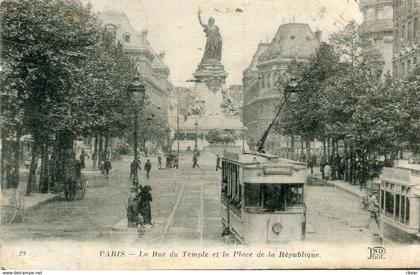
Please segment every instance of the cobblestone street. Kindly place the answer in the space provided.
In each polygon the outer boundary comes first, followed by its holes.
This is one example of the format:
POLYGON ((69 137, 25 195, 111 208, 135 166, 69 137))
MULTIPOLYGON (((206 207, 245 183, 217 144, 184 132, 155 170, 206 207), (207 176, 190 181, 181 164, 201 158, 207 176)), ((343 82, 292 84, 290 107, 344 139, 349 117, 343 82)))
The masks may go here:
MULTIPOLYGON (((25 239, 40 240, 67 240, 88 241, 101 240, 133 243, 137 237, 134 229, 126 229, 125 204, 127 199, 130 182, 128 178, 128 168, 131 159, 127 157, 113 164, 114 169, 107 181, 100 173, 90 173, 86 199, 69 202, 60 200, 49 203, 26 213, 25 222, 20 224, 3 225, 1 234, 3 241, 13 241, 25 239)), ((214 171, 215 155, 205 153, 200 159, 200 168, 192 169, 191 155, 181 157, 181 169, 156 169, 157 163, 154 158, 151 177, 148 182, 152 187, 152 213, 154 225, 146 230, 146 234, 142 238, 140 242, 154 244, 173 244, 182 241, 204 246, 208 244, 224 244, 221 237, 222 227, 220 220, 219 191, 219 174, 214 171)), ((308 186, 306 195, 307 205, 307 241, 312 242, 335 243, 359 241, 365 243, 371 242, 373 232, 365 228, 368 217, 367 212, 362 210, 359 198, 333 187, 323 186, 308 186)), ((141 181, 146 181, 141 170, 141 181)))

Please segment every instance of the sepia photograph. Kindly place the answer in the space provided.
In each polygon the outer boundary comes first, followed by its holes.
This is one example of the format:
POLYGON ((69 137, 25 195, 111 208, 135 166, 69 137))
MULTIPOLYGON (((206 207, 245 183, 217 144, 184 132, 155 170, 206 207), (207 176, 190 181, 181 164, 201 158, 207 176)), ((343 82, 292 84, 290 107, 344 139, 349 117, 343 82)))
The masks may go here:
POLYGON ((406 269, 401 274, 416 275, 420 267, 420 47, 420 0, 0 0, 0 155, 1 159, 0 226, 0 266, 3 274, 24 274, 22 270, 34 270, 36 275, 49 270, 241 269, 406 269))

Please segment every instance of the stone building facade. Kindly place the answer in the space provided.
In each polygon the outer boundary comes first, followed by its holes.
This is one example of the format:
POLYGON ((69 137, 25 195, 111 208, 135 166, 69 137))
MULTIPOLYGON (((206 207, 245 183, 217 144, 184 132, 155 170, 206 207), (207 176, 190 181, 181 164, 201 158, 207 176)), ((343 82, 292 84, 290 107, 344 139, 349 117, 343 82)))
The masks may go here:
POLYGON ((392 0, 361 0, 359 6, 364 16, 363 22, 361 26, 361 30, 368 34, 375 46, 381 53, 385 62, 384 69, 384 73, 392 73, 393 29, 393 13, 392 0))
MULTIPOLYGON (((162 130, 163 134, 167 130, 168 126, 168 113, 169 97, 172 86, 169 80, 170 71, 168 67, 164 62, 165 52, 156 53, 151 46, 147 38, 148 30, 138 31, 133 27, 125 14, 121 12, 111 11, 106 11, 99 14, 99 18, 105 27, 111 29, 116 32, 117 40, 121 42, 124 50, 136 63, 137 69, 143 78, 145 83, 147 96, 150 102, 146 112, 151 115, 153 120, 151 123, 162 130)), ((162 143, 165 143, 166 137, 162 134, 162 143)))
MULTIPOLYGON (((278 30, 271 43, 260 43, 249 65, 243 72, 243 122, 247 129, 246 138, 250 148, 254 147, 274 117, 276 108, 280 102, 280 93, 276 88, 276 83, 280 75, 286 70, 288 65, 293 59, 300 60, 305 60, 314 53, 319 46, 321 38, 321 32, 313 33, 309 25, 301 23, 287 23, 279 26, 278 30)), ((274 153, 280 148, 281 137, 271 133, 265 147, 274 153)))
POLYGON ((403 77, 420 61, 420 25, 419 21, 420 15, 420 8, 418 0, 393 0, 393 10, 394 18, 393 23, 394 37, 393 60, 393 69, 395 77, 403 77))

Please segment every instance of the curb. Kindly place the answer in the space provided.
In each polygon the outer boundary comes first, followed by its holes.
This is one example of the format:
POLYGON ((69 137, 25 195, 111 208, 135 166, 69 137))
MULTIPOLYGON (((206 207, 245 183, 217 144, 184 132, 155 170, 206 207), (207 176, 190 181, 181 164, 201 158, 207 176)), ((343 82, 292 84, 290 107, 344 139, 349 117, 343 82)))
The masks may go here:
POLYGON ((25 211, 30 211, 35 210, 40 207, 46 204, 56 200, 60 198, 59 197, 62 195, 59 193, 52 196, 45 200, 39 202, 27 208, 25 208, 25 211))
POLYGON ((340 184, 335 183, 332 181, 326 181, 318 177, 315 177, 319 180, 322 181, 327 185, 333 186, 339 189, 357 197, 361 199, 363 198, 362 195, 361 195, 354 191, 347 188, 345 188, 340 184))

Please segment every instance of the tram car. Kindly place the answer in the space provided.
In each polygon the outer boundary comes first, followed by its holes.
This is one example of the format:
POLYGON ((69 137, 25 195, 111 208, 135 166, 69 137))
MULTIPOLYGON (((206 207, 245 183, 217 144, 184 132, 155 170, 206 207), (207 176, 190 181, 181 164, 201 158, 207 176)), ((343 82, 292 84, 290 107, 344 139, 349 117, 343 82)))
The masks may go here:
POLYGON ((268 154, 252 153, 238 154, 225 151, 222 158, 221 208, 222 222, 226 232, 232 233, 238 242, 244 244, 259 244, 280 243, 303 240, 305 236, 306 221, 305 188, 307 181, 307 173, 306 164, 280 158, 268 154))
POLYGON ((413 244, 420 244, 420 169, 413 165, 403 165, 396 168, 384 168, 380 188, 380 198, 379 202, 380 210, 380 238, 382 242, 413 244))

